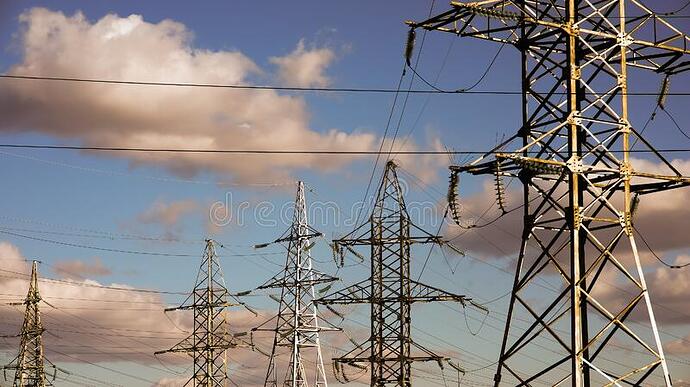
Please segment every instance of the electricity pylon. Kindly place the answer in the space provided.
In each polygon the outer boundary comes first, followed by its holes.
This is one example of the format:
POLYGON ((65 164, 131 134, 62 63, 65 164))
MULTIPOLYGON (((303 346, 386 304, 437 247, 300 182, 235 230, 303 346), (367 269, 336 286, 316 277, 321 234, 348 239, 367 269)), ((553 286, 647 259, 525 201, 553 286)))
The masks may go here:
POLYGON ((4 367, 4 370, 15 370, 15 374, 13 383, 13 387, 44 387, 53 385, 46 376, 45 367, 46 362, 55 368, 45 357, 42 339, 42 335, 45 330, 42 325, 39 304, 42 300, 38 288, 38 261, 33 261, 28 293, 23 303, 17 303, 11 305, 25 305, 26 307, 22 329, 20 335, 20 346, 18 356, 8 365, 4 367))
MULTIPOLYGON (((317 308, 313 301, 315 297, 315 285, 332 282, 337 279, 314 269, 310 251, 314 244, 311 240, 323 235, 308 225, 308 221, 303 182, 299 181, 294 207, 293 222, 287 233, 272 243, 287 243, 287 257, 283 271, 258 288, 261 289, 281 289, 278 314, 252 330, 274 332, 274 338, 264 385, 268 387, 305 387, 309 386, 309 375, 313 373, 314 381, 312 385, 316 387, 328 387, 319 338, 320 331, 337 329, 320 327, 317 308), (284 379, 279 385, 278 370, 278 353, 281 347, 290 349, 290 360, 286 367, 284 379), (313 361, 304 361, 309 352, 313 357, 313 361), (267 326, 275 322, 275 327, 267 326)), ((264 247, 269 244, 263 244, 256 247, 264 247)))
POLYGON ((221 268, 216 255, 214 242, 209 239, 206 244, 194 289, 180 307, 165 309, 165 312, 177 310, 192 310, 194 319, 193 331, 191 335, 168 350, 155 352, 156 355, 166 353, 187 353, 194 359, 193 375, 184 386, 203 387, 226 387, 229 381, 227 371, 227 349, 238 346, 233 337, 229 337, 225 309, 235 305, 228 302, 229 293, 225 285, 221 268))
POLYGON ((690 181, 647 142, 629 121, 628 78, 630 68, 648 70, 668 76, 690 69, 688 37, 636 0, 594 0, 512 1, 491 0, 472 2, 452 1, 451 9, 421 22, 407 22, 410 26, 513 45, 521 54, 522 100, 522 126, 514 136, 468 165, 451 167, 453 182, 459 172, 517 177, 523 184, 524 230, 494 385, 533 385, 538 384, 584 386, 603 385, 672 385, 636 244, 632 221, 637 196, 687 186, 690 181), (638 170, 631 155, 637 142, 643 147, 640 154, 659 164, 657 171, 638 170), (542 289, 557 281, 552 293, 542 289))
POLYGON ((370 363, 370 385, 375 387, 394 386, 406 387, 411 385, 411 363, 422 361, 434 361, 440 364, 448 359, 436 354, 411 339, 411 307, 414 302, 456 301, 464 305, 471 300, 465 296, 453 294, 410 279, 410 244, 443 243, 441 237, 429 234, 411 222, 405 204, 394 162, 388 161, 377 195, 375 205, 369 220, 342 239, 334 240, 334 249, 342 254, 345 248, 359 256, 355 250, 355 246, 369 246, 371 250, 371 275, 368 279, 317 300, 320 304, 343 304, 366 303, 371 304, 371 321, 368 345, 359 345, 343 356, 333 360, 338 364, 347 364, 362 367, 359 363, 370 363), (412 355, 412 348, 416 349, 421 355, 412 355), (411 229, 415 230, 419 235, 411 236, 411 229))

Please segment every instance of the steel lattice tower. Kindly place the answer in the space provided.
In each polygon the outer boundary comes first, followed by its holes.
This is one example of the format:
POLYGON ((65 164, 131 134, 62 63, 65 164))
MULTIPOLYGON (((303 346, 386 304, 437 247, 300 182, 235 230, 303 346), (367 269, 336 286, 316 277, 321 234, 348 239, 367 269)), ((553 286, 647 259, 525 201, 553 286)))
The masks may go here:
POLYGON ((411 305, 418 302, 453 301, 465 304, 469 299, 415 281, 410 278, 410 244, 443 243, 441 237, 425 232, 410 221, 396 172, 396 165, 390 160, 386 165, 384 175, 378 191, 374 208, 369 220, 342 239, 334 240, 334 248, 342 253, 344 249, 352 250, 358 246, 368 246, 371 250, 371 276, 367 279, 316 301, 325 304, 342 304, 367 303, 371 305, 371 323, 368 344, 358 346, 340 358, 334 359, 335 363, 355 365, 359 363, 369 363, 371 378, 370 385, 375 387, 394 386, 406 387, 411 385, 411 363, 422 361, 434 361, 440 364, 447 359, 414 342, 411 337, 411 305), (412 355, 413 348, 422 354, 412 355), (411 228, 419 235, 411 235, 411 228))
POLYGON ((628 94, 628 69, 637 68, 668 76, 690 69, 688 37, 636 0, 565 0, 507 1, 489 0, 473 2, 451 2, 451 9, 420 23, 408 22, 411 27, 445 32, 512 45, 520 51, 522 63, 522 125, 516 135, 467 166, 451 166, 454 183, 459 172, 515 177, 523 182, 524 229, 495 383, 515 385, 671 385, 667 367, 631 224, 637 196, 687 186, 690 181, 646 141, 629 121, 628 94), (653 172, 635 169, 630 151, 638 142, 660 167, 653 172), (554 294, 539 288, 548 281, 559 281, 554 294), (624 290, 611 299, 611 281, 624 290), (636 324, 629 316, 635 316, 646 324, 636 324), (518 329, 519 323, 527 321, 527 329, 518 329))
POLYGON ((53 384, 47 379, 45 369, 45 361, 52 365, 44 356, 44 348, 42 340, 42 335, 45 330, 42 325, 39 304, 42 300, 38 288, 38 262, 33 260, 28 292, 24 302, 12 305, 25 305, 26 307, 22 329, 20 335, 20 347, 18 356, 8 365, 3 368, 6 370, 15 370, 15 374, 13 383, 13 387, 37 387, 52 386, 53 384))
POLYGON ((229 294, 222 275, 222 271, 217 258, 213 240, 207 240, 194 289, 181 306, 164 310, 167 312, 175 310, 192 310, 194 315, 193 333, 188 337, 168 350, 156 352, 158 354, 173 352, 190 354, 194 363, 194 374, 184 386, 205 387, 226 387, 228 383, 226 350, 238 346, 233 339, 229 338, 225 310, 229 306, 234 306, 228 302, 229 294))
POLYGON ((281 289, 278 314, 253 330, 274 332, 274 338, 264 386, 269 387, 276 387, 280 385, 287 387, 306 387, 310 384, 308 380, 313 371, 314 381, 311 385, 317 387, 328 387, 320 344, 319 332, 335 329, 320 327, 317 308, 313 301, 315 297, 314 285, 332 282, 337 279, 314 269, 310 251, 314 244, 311 240, 323 235, 308 225, 308 221, 303 182, 299 181, 294 207, 293 222, 287 234, 272 243, 287 243, 287 256, 284 270, 258 289, 281 289), (278 372, 278 355, 281 347, 290 349, 290 359, 285 370, 285 377, 279 385, 278 372), (310 353, 314 360, 305 363, 304 358, 310 353), (268 328, 267 326, 274 323, 275 327, 268 328))

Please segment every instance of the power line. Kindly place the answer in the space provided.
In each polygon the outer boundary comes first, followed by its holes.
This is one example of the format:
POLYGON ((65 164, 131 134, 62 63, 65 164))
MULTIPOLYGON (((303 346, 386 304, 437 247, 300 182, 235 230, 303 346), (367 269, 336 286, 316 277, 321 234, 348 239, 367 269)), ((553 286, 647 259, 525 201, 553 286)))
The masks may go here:
POLYGON ((404 77, 404 73, 405 65, 403 65, 403 70, 399 79, 394 99, 390 110, 385 128, 378 151, 376 154, 376 158, 371 172, 363 198, 361 201, 362 205, 357 214, 354 224, 357 225, 361 216, 365 209, 365 204, 367 203, 367 199, 376 171, 385 142, 387 133, 388 133, 399 95, 399 93, 404 77))
POLYGON ((53 166, 72 169, 74 170, 118 177, 125 177, 142 179, 168 183, 180 183, 204 185, 236 186, 243 187, 261 187, 270 188, 294 185, 296 181, 276 182, 271 183, 265 182, 248 182, 199 180, 191 179, 168 177, 163 177, 129 173, 111 170, 106 170, 97 168, 80 166, 52 160, 48 160, 26 155, 12 153, 0 151, 1 155, 27 160, 53 166))
MULTIPOLYGON (((397 86, 397 92, 390 111, 383 136, 382 135, 379 152, 382 151, 386 140, 386 136, 389 130, 399 94, 401 85, 406 72, 406 67, 412 68, 409 64, 409 58, 414 42, 415 36, 413 33, 407 43, 405 55, 406 55, 400 79, 397 86)), ((357 214, 354 224, 357 225, 362 214, 366 208, 367 200, 380 159, 381 153, 378 153, 376 158, 362 201, 362 205, 357 214)), ((396 128, 388 152, 389 158, 394 146, 401 124, 410 94, 414 80, 414 74, 410 80, 408 87, 400 113, 396 128)), ((419 62, 426 37, 427 31, 423 32, 422 40, 415 61, 414 67, 416 68, 419 62)), ((429 16, 431 16, 435 4, 435 0, 433 0, 430 5, 429 16)))
MULTIPOLYGON (((197 254, 168 253, 162 252, 156 252, 136 250, 131 250, 101 247, 97 246, 66 242, 50 239, 31 236, 0 229, 0 234, 4 234, 27 239, 54 244, 71 247, 81 248, 94 250, 127 254, 156 256, 169 257, 197 257, 197 254)), ((254 253, 248 254, 233 254, 232 257, 242 257, 259 256, 281 254, 279 253, 266 253, 264 254, 254 253)))
POLYGON ((666 109, 662 106, 661 105, 661 110, 665 113, 672 122, 676 128, 686 139, 690 139, 690 135, 684 130, 681 127, 672 114, 666 109))
MULTIPOLYGON (((0 144, 0 148, 12 148, 58 150, 75 150, 121 152, 142 152, 220 154, 254 154, 263 155, 267 154, 304 155, 415 155, 442 155, 446 156, 457 155, 488 155, 502 152, 494 150, 479 150, 475 151, 463 150, 442 150, 394 151, 376 151, 362 150, 354 151, 332 150, 299 150, 277 149, 214 149, 192 148, 157 148, 101 146, 60 145, 38 144, 6 144, 0 144)), ((690 148, 670 148, 653 150, 645 149, 629 149, 628 153, 653 153, 657 152, 668 153, 681 153, 690 152, 690 148)), ((533 152, 527 151, 526 154, 536 154, 537 150, 533 152)))
MULTIPOLYGON (((427 34, 427 30, 424 30, 419 48, 413 67, 410 63, 410 55, 413 48, 415 35, 414 30, 411 30, 411 36, 412 40, 407 42, 406 50, 405 54, 406 56, 404 64, 413 70, 413 74, 410 78, 408 86, 398 119, 398 120, 389 148, 389 155, 392 151, 399 132, 410 96, 416 73, 414 70, 418 67, 425 42, 427 34)), ((435 4, 435 0, 432 0, 430 6, 429 13, 429 17, 432 15, 435 4)), ((405 74, 405 68, 404 66, 403 75, 405 74)))
POLYGON ((655 259, 665 266, 670 269, 681 269, 690 266, 690 262, 684 264, 678 265, 669 264, 659 257, 657 254, 637 228, 633 226, 633 228, 637 233, 640 238, 649 251, 655 259))
MULTIPOLYGON (((165 291, 146 289, 142 289, 125 287, 121 287, 101 285, 97 285, 89 283, 70 281, 49 278, 42 276, 38 281, 56 283, 75 286, 79 286, 111 290, 124 291, 143 293, 163 294, 172 295, 188 295, 188 292, 181 292, 165 291)), ((0 269, 0 271, 17 275, 20 275, 24 277, 29 277, 28 274, 5 269, 0 269)), ((12 279, 17 277, 8 277, 12 279)))
POLYGON ((495 63, 506 43, 503 43, 499 48, 487 67, 483 73, 480 77, 475 83, 470 86, 466 88, 459 88, 451 90, 442 89, 430 82, 417 72, 415 68, 410 67, 414 74, 422 80, 422 82, 432 89, 440 93, 463 93, 470 92, 480 84, 485 78, 488 74, 495 63))
MULTIPOLYGON (((247 90, 263 90, 309 92, 352 93, 368 93, 391 94, 398 93, 398 89, 386 88, 368 88, 346 87, 335 88, 321 87, 299 87, 264 85, 221 84, 217 83, 170 82, 122 80, 72 77, 44 76, 0 74, 0 79, 52 81, 124 85, 181 87, 247 90)), ((417 94, 466 94, 489 95, 522 95, 523 91, 515 90, 456 90, 412 89, 408 93, 417 94)), ((635 92, 619 93, 631 96, 657 96, 658 92, 635 92)), ((684 92, 669 93, 669 95, 690 96, 690 91, 684 92)), ((568 95, 568 92, 551 92, 552 95, 568 95)))
MULTIPOLYGON (((114 240, 120 239, 124 240, 183 243, 192 245, 203 244, 203 239, 193 240, 195 239, 185 239, 151 235, 144 235, 128 233, 119 233, 101 229, 87 228, 80 226, 69 225, 13 216, 0 215, 0 218, 12 222, 25 223, 38 225, 50 228, 63 229, 69 230, 75 232, 63 232, 13 227, 8 225, 0 224, 0 228, 15 231, 50 234, 68 236, 73 236, 114 240)), ((241 248, 253 248, 254 244, 225 244, 225 246, 231 246, 241 248)))
POLYGON ((665 17, 686 18, 690 17, 690 16, 686 15, 675 15, 680 12, 681 12, 686 9, 690 5, 690 1, 686 1, 686 3, 679 8, 673 11, 663 13, 659 14, 665 17))

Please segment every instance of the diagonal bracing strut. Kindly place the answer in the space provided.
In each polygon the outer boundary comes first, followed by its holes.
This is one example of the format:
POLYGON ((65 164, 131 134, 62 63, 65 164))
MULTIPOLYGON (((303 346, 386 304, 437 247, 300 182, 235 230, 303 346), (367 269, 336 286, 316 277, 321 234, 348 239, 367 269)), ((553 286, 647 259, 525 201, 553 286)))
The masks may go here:
POLYGON ((650 70, 668 77, 690 69, 690 38, 636 0, 559 0, 511 1, 489 0, 472 2, 453 1, 449 10, 421 22, 407 22, 410 26, 512 45, 522 54, 522 125, 513 137, 468 165, 451 167, 452 182, 457 182, 457 173, 488 174, 515 177, 523 183, 524 229, 495 381, 495 385, 562 385, 582 386, 663 385, 670 387, 671 382, 633 231, 634 197, 690 185, 690 180, 650 145, 629 121, 628 94, 628 69, 650 70), (637 142, 649 150, 658 166, 653 172, 635 168, 646 163, 631 158, 631 150, 637 142), (551 292, 543 292, 544 283, 559 283, 551 292))

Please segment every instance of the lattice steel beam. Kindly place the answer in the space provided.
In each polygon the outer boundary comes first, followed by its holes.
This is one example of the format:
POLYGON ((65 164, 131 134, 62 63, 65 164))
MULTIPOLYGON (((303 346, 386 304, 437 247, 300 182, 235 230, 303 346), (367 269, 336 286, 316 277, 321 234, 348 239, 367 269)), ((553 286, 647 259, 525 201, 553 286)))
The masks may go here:
POLYGON ((635 0, 558 0, 512 1, 491 0, 472 2, 452 2, 450 10, 421 22, 407 22, 413 28, 424 28, 513 45, 522 55, 523 123, 517 134, 469 165, 451 167, 453 183, 460 172, 514 177, 523 181, 524 230, 495 383, 518 385, 672 385, 666 363, 632 228, 634 193, 646 194, 690 185, 690 177, 684 176, 640 135, 628 120, 628 67, 635 67, 669 75, 690 69, 688 36, 635 0), (662 171, 649 172, 636 169, 630 154, 634 141, 651 150, 662 171), (559 281, 553 293, 544 292, 540 287, 555 280, 559 281), (518 330, 518 321, 529 321, 526 331, 518 330), (632 315, 650 325, 633 323, 632 315), (614 292, 611 282, 626 292, 614 292), (623 350, 635 355, 620 357, 623 350))
POLYGON ((38 286, 38 261, 33 261, 28 293, 26 299, 21 303, 11 304, 14 305, 25 305, 26 308, 21 332, 19 336, 20 340, 19 354, 13 360, 9 365, 3 367, 5 371, 10 369, 15 371, 13 382, 13 387, 38 387, 53 386, 52 382, 47 377, 45 369, 45 362, 55 370, 55 366, 45 358, 42 335, 45 330, 42 325, 39 304, 42 300, 38 286))
POLYGON ((229 381, 227 371, 227 349, 237 347, 238 344, 234 338, 228 334, 228 327, 225 311, 227 307, 236 305, 228 302, 229 293, 225 285, 221 268, 216 255, 214 242, 209 239, 206 244, 194 289, 180 307, 165 309, 166 312, 177 310, 192 310, 194 317, 193 331, 191 335, 168 350, 158 351, 156 355, 166 353, 188 353, 193 359, 193 375, 184 386, 205 387, 226 387, 229 381))
POLYGON ((427 233, 412 223, 408 214, 396 172, 396 165, 390 160, 386 165, 383 178, 378 191, 375 205, 368 222, 364 224, 342 239, 334 240, 334 249, 343 252, 357 246, 369 246, 371 254, 371 277, 366 280, 317 300, 324 304, 343 304, 366 303, 371 305, 371 317, 370 336, 367 343, 358 346, 343 356, 335 359, 336 364, 347 364, 362 367, 361 363, 368 363, 370 368, 370 385, 378 387, 391 386, 407 387, 411 385, 411 363, 421 361, 434 361, 440 364, 448 358, 436 354, 413 341, 411 337, 411 305, 418 302, 455 301, 465 305, 471 299, 410 280, 410 244, 441 243, 441 237, 427 233), (415 230, 420 235, 411 235, 411 229, 415 230), (422 354, 412 355, 413 348, 422 354))
MULTIPOLYGON (((319 336, 321 331, 338 329, 321 326, 316 305, 313 301, 315 297, 315 285, 329 283, 337 279, 314 269, 310 251, 314 244, 313 239, 323 235, 309 225, 303 182, 299 181, 294 207, 293 222, 287 234, 271 243, 283 243, 287 245, 287 257, 283 271, 258 288, 261 289, 281 289, 278 314, 252 330, 274 332, 274 338, 264 385, 268 387, 276 387, 280 385, 287 387, 309 387, 310 375, 314 377, 312 387, 327 387, 328 383, 325 372, 319 336), (285 367, 285 374, 282 379, 278 376, 280 348, 289 348, 289 361, 285 367), (304 358, 309 355, 313 356, 313 362, 304 358)), ((270 244, 263 244, 258 247, 263 247, 270 244)))

